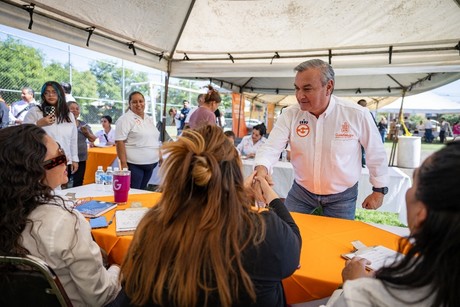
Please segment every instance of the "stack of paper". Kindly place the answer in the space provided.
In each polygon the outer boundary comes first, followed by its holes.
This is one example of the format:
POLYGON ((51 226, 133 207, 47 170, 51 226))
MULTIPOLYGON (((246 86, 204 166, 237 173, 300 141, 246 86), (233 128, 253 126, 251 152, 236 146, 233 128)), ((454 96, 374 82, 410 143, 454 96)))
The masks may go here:
POLYGON ((129 209, 116 211, 116 232, 117 236, 133 235, 135 230, 136 230, 137 226, 143 217, 150 208, 133 208, 129 209))

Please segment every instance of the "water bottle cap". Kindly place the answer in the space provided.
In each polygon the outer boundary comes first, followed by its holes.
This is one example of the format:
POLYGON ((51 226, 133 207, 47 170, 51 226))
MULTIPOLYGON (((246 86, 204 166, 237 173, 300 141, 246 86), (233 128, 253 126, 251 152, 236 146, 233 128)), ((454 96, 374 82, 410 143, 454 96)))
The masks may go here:
POLYGON ((107 169, 108 172, 109 170, 112 171, 112 167, 110 166, 108 166, 107 169))
POLYGON ((119 171, 119 167, 114 167, 114 171, 119 171))
POLYGON ((123 168, 123 171, 128 171, 128 168, 123 168))
POLYGON ((103 166, 98 166, 98 170, 103 170, 103 166))

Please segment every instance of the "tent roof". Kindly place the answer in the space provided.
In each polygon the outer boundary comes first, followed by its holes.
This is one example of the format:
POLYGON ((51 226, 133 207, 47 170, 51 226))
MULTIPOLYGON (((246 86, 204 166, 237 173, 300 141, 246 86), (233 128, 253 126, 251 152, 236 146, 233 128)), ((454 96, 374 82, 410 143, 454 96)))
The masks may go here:
MULTIPOLYGON (((420 0, 384 0, 380 1, 354 0, 317 1, 312 0, 102 0, 35 0, 33 12, 33 32, 85 48, 90 28, 94 27, 88 48, 169 72, 172 76, 211 79, 218 84, 235 91, 285 95, 292 94, 294 72, 293 67, 306 59, 319 58, 332 63, 337 75, 335 93, 349 96, 353 94, 369 96, 398 95, 405 89, 410 94, 428 90, 460 78, 460 5, 457 0, 432 1, 420 0)), ((0 20, 9 26, 25 30, 29 24, 29 14, 23 7, 31 2, 16 0, 3 0, 0 4, 0 20)))
MULTIPOLYGON (((404 98, 403 105, 403 113, 460 113, 460 100, 456 102, 451 97, 447 96, 442 96, 432 92, 428 92, 410 96, 404 98)), ((399 98, 392 103, 378 109, 379 112, 398 113, 400 109, 402 98, 399 98)))

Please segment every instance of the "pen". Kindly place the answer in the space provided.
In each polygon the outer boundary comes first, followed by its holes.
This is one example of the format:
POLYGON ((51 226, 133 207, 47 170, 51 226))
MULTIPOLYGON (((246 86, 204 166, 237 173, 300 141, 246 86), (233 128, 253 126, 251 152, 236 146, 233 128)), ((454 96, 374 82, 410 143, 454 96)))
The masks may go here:
POLYGON ((116 210, 108 223, 108 225, 111 225, 112 224, 114 219, 116 215, 116 210))

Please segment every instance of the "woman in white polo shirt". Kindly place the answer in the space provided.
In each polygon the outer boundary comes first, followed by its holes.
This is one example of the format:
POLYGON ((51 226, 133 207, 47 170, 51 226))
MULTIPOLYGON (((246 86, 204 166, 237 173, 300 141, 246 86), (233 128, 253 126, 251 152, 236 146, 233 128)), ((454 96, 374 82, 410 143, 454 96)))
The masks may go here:
POLYGON ((143 94, 136 91, 129 95, 129 110, 116 121, 115 137, 117 153, 121 168, 128 168, 131 172, 131 188, 141 189, 145 189, 154 169, 159 161, 159 140, 160 134, 154 123, 153 118, 144 113, 145 107, 145 100, 143 94))

